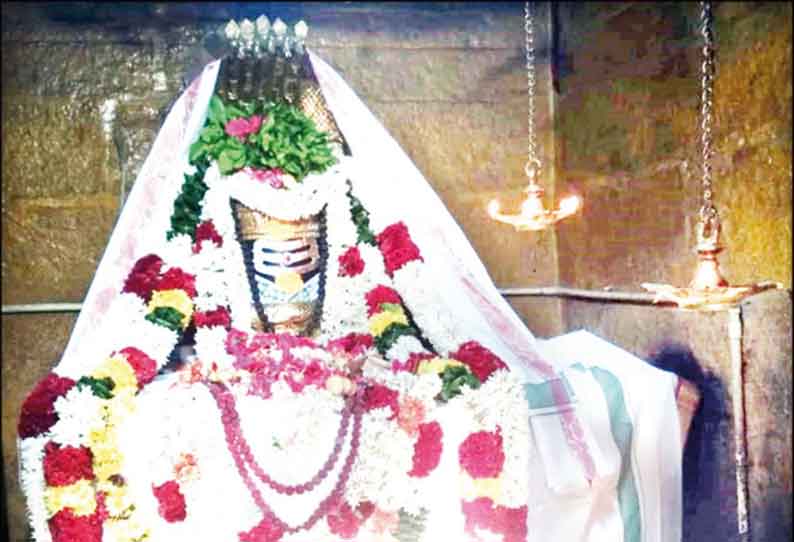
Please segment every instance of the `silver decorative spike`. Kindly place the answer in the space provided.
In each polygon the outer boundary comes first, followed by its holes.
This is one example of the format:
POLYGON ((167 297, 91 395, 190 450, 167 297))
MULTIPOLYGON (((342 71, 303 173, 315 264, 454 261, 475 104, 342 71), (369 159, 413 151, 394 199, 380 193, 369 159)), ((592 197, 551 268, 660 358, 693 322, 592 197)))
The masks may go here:
POLYGON ((295 44, 295 51, 300 55, 304 54, 305 40, 308 34, 308 26, 302 19, 294 26, 295 44))
POLYGON ((255 38, 255 27, 253 23, 249 19, 245 18, 240 25, 240 36, 242 43, 244 53, 253 50, 253 46, 255 38))

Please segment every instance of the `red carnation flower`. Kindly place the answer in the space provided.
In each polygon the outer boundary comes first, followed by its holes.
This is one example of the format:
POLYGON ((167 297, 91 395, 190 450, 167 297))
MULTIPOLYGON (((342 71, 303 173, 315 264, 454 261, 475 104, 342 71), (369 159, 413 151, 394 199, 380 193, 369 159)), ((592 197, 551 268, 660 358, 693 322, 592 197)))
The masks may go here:
POLYGON ((363 395, 364 409, 368 411, 388 406, 392 411, 392 418, 399 414, 398 392, 381 384, 374 384, 366 388, 363 395))
POLYGON ((352 246, 338 258, 340 268, 339 271, 339 276, 347 276, 352 277, 360 274, 364 270, 365 264, 361 256, 357 246, 352 246))
POLYGON ((172 480, 156 487, 152 486, 154 495, 157 499, 159 503, 158 512, 168 522, 174 522, 183 521, 186 517, 186 504, 184 496, 180 490, 179 484, 176 481, 172 480))
POLYGON ((157 365, 154 359, 135 347, 127 347, 117 352, 124 355, 129 365, 133 368, 135 373, 139 390, 154 379, 157 373, 157 365))
POLYGON ((195 280, 194 276, 183 271, 179 268, 174 267, 167 271, 158 282, 156 288, 159 290, 164 290, 179 289, 183 290, 192 298, 196 296, 195 280))
POLYGON ((360 333, 351 333, 343 337, 329 341, 328 340, 327 347, 330 350, 340 350, 348 354, 356 356, 373 347, 373 339, 370 334, 360 333))
POLYGON ((365 295, 368 308, 368 317, 381 311, 380 305, 386 303, 397 304, 401 304, 401 299, 398 293, 391 288, 382 285, 378 285, 365 295))
POLYGON ((83 479, 90 480, 94 478, 92 467, 92 453, 87 447, 61 446, 51 440, 45 446, 43 463, 44 477, 48 486, 67 486, 83 479))
POLYGON ((58 420, 54 407, 55 400, 64 395, 75 385, 75 381, 68 378, 61 377, 51 372, 41 380, 28 396, 22 405, 18 428, 18 433, 21 438, 25 438, 37 436, 49 430, 58 420))
POLYGON ((151 254, 139 259, 134 265, 125 282, 122 292, 129 293, 134 293, 148 302, 151 297, 151 294, 157 284, 163 262, 158 256, 151 254))
POLYGON ((231 318, 228 310, 224 307, 219 307, 213 310, 204 312, 196 311, 193 316, 193 321, 196 327, 202 327, 221 326, 228 330, 231 326, 231 318))
POLYGON ((384 258, 384 262, 387 273, 391 276, 394 272, 410 261, 422 259, 418 248, 411 239, 406 225, 402 222, 398 222, 389 226, 380 233, 377 237, 377 241, 381 252, 384 258))
POLYGON ((344 502, 334 511, 327 514, 326 518, 331 532, 345 540, 349 540, 355 537, 360 526, 360 522, 353 510, 347 502, 344 502))
POLYGON ((249 134, 254 134, 258 132, 264 120, 262 116, 258 115, 254 115, 248 118, 241 118, 233 119, 227 122, 224 128, 225 133, 236 138, 240 141, 244 141, 249 134))
POLYGON ((469 341, 460 346, 456 352, 450 354, 449 357, 465 363, 471 371, 481 382, 485 382, 490 375, 495 371, 499 369, 506 369, 507 365, 497 356, 476 341, 469 341))
POLYGON ((100 507, 97 506, 98 511, 93 514, 82 516, 75 515, 71 508, 64 508, 51 517, 48 521, 49 528, 51 533, 53 542, 102 542, 102 527, 103 519, 98 512, 100 507))
POLYGON ((219 247, 223 246, 223 239, 217 231, 212 220, 207 220, 202 222, 196 227, 194 240, 195 239, 192 251, 196 253, 200 252, 202 241, 209 240, 219 247))
POLYGON ((407 474, 414 477, 425 477, 438 466, 443 449, 442 438, 443 434, 441 426, 437 421, 432 422, 419 425, 419 435, 414 445, 413 464, 411 471, 407 474))
POLYGON ((495 432, 480 431, 469 435, 459 447, 459 463, 472 478, 491 478, 496 477, 501 473, 505 458, 502 446, 502 439, 500 429, 495 432))
POLYGON ((284 533, 283 528, 273 521, 270 516, 266 516, 255 526, 247 532, 238 533, 239 542, 276 542, 281 539, 284 533))

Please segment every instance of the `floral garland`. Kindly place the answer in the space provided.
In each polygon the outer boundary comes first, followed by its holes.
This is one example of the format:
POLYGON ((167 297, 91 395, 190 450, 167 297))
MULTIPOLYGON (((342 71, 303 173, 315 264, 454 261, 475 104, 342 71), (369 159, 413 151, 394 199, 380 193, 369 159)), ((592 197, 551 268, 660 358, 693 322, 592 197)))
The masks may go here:
MULTIPOLYGON (((121 455, 119 423, 136 412, 137 394, 161 372, 180 336, 193 333, 197 361, 180 370, 181 386, 220 381, 267 401, 301 401, 307 414, 296 422, 305 426, 321 412, 338 412, 340 399, 359 391, 362 411, 359 436, 337 446, 351 464, 327 469, 328 480, 344 480, 335 497, 314 502, 316 528, 348 540, 362 530, 377 534, 394 534, 399 528, 398 511, 418 516, 436 504, 423 495, 437 480, 443 460, 457 450, 466 531, 488 530, 512 541, 526 538, 526 488, 521 483, 529 439, 520 387, 499 358, 474 340, 459 344, 453 318, 439 309, 421 253, 401 221, 373 232, 368 212, 353 194, 346 172, 347 159, 329 155, 326 135, 315 131, 295 109, 279 105, 226 105, 214 96, 203 133, 191 149, 192 173, 187 174, 162 248, 138 260, 121 288, 122 294, 108 316, 109 326, 128 330, 122 337, 107 337, 100 347, 112 353, 100 365, 73 380, 51 372, 25 400, 18 426, 23 460, 22 481, 31 504, 31 521, 38 541, 144 540, 155 526, 180 525, 202 501, 191 488, 211 458, 184 449, 153 459, 154 479, 150 487, 140 487, 121 474, 130 459, 121 455), (328 226, 328 268, 321 333, 315 340, 275 334, 245 334, 253 315, 242 259, 229 204, 230 198, 282 220, 305 218, 325 209, 328 226), (439 416, 454 411, 473 430, 465 435, 448 434, 439 416), (283 126, 298 126, 294 139, 283 126), (358 377, 351 369, 364 366, 358 377)), ((295 529, 267 514, 247 531, 238 533, 240 541, 287 539, 295 529)), ((290 476, 290 460, 268 455, 277 472, 290 476)), ((270 494, 274 509, 290 510, 288 495, 270 494)), ((311 451, 316 442, 292 442, 311 451)), ((273 431, 286 431, 273 422, 273 431)))

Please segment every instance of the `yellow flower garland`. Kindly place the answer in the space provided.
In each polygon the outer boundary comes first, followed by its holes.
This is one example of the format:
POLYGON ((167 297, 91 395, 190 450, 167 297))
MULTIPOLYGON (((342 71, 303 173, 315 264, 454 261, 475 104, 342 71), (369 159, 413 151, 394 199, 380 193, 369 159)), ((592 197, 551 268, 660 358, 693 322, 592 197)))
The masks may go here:
POLYGON ((193 303, 189 296, 184 290, 178 289, 172 289, 170 290, 154 291, 148 306, 150 313, 158 308, 164 308, 169 307, 174 309, 183 315, 181 323, 184 328, 189 324, 193 311, 193 303))
POLYGON ((431 359, 422 361, 417 368, 417 374, 439 374, 444 371, 447 367, 456 366, 463 366, 464 364, 460 361, 448 358, 435 357, 431 359))
POLYGON ((372 335, 377 337, 381 335, 389 325, 396 323, 408 325, 407 317, 404 311, 401 308, 397 311, 384 311, 374 315, 369 318, 369 328, 372 335))
POLYGON ((136 375, 133 369, 127 361, 126 357, 120 355, 116 355, 107 358, 100 366, 95 369, 91 376, 97 379, 110 378, 114 381, 113 395, 116 396, 123 394, 127 390, 137 391, 138 384, 136 375))
POLYGON ((75 515, 82 516, 93 514, 96 508, 96 504, 95 491, 91 481, 83 479, 67 486, 50 486, 46 487, 44 496, 45 506, 50 517, 54 515, 63 508, 68 507, 72 509, 75 515))

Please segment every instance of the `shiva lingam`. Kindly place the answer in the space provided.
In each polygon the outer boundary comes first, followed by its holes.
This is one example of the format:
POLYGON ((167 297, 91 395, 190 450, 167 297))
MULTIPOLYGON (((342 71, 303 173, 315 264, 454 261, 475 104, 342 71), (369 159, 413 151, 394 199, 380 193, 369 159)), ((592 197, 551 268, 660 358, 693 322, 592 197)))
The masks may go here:
POLYGON ((233 210, 243 254, 256 317, 251 326, 258 331, 309 335, 316 330, 320 315, 324 288, 324 265, 327 253, 323 212, 301 220, 287 221, 276 219, 233 200, 233 210))

